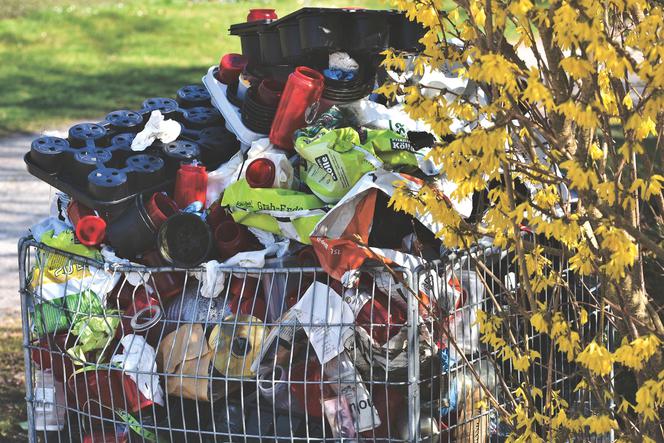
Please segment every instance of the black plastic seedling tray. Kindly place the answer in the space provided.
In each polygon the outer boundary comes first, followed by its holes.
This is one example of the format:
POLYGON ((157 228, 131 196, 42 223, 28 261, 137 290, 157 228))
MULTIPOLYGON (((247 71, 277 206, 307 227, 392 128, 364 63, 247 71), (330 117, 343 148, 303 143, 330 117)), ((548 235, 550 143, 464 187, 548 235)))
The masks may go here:
POLYGON ((32 141, 30 152, 25 154, 24 159, 29 173, 67 194, 84 205, 97 210, 110 219, 118 213, 139 194, 172 190, 176 171, 181 163, 197 160, 212 169, 228 159, 239 149, 239 141, 225 127, 221 114, 211 106, 209 92, 201 85, 188 85, 177 91, 177 100, 166 98, 149 98, 144 101, 139 111, 121 110, 110 112, 102 122, 78 124, 70 128, 66 139, 44 135, 32 141), (183 128, 179 137, 175 142, 165 144, 157 142, 142 152, 131 151, 131 143, 136 134, 143 129, 153 110, 160 110, 165 117, 178 121, 183 128))
POLYGON ((424 34, 422 26, 408 21, 403 13, 392 10, 376 10, 345 8, 320 8, 306 7, 291 13, 277 20, 266 20, 230 25, 230 34, 240 36, 243 54, 249 59, 249 65, 305 64, 313 52, 326 52, 338 50, 356 53, 360 52, 377 54, 391 46, 399 50, 411 50, 419 48, 418 39, 424 34))

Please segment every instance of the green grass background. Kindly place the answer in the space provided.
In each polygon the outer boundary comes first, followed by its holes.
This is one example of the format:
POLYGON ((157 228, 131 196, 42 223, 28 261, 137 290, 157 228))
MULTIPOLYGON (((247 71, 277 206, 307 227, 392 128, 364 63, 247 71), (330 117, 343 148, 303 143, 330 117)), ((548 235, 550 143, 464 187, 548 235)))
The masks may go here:
MULTIPOLYGON (((168 0, 129 0, 121 1, 99 0, 0 0, 0 136, 18 132, 38 131, 76 120, 101 118, 114 109, 137 108, 146 96, 173 96, 177 89, 186 84, 198 82, 209 66, 218 63, 221 54, 239 50, 239 38, 227 35, 230 24, 244 21, 250 7, 274 7, 280 16, 304 6, 336 6, 327 2, 314 3, 288 0, 237 2, 168 0)), ((381 0, 341 2, 338 6, 386 7, 381 0)))
MULTIPOLYGON (((63 126, 75 120, 97 121, 114 109, 138 108, 145 97, 173 96, 178 88, 186 84, 199 82, 209 66, 217 64, 222 54, 240 49, 239 39, 228 35, 228 26, 245 20, 248 10, 253 7, 274 7, 280 16, 304 6, 359 6, 379 8, 385 7, 381 0, 364 0, 336 4, 322 1, 318 3, 289 0, 228 2, 208 0, 191 1, 179 0, 0 0, 0 137, 15 133, 36 131, 63 126)), ((0 442, 26 442, 28 436, 19 424, 26 419, 20 320, 1 318, 3 325, 0 329, 0 442)))

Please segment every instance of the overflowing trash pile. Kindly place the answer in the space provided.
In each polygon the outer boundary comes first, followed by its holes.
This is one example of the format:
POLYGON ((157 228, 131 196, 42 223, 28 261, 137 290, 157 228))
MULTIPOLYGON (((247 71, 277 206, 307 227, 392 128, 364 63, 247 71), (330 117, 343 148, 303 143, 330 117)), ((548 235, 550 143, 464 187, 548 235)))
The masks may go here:
MULTIPOLYGON (((83 441, 313 441, 326 439, 412 441, 412 435, 442 436, 455 441, 484 441, 495 426, 484 414, 471 426, 452 428, 455 422, 472 423, 472 405, 478 399, 469 376, 448 374, 460 352, 471 356, 480 350, 473 309, 483 301, 484 290, 472 270, 464 271, 464 279, 449 281, 436 271, 419 280, 415 300, 397 269, 415 270, 440 257, 443 248, 434 235, 439 229, 428 213, 415 219, 391 209, 387 203, 400 182, 416 192, 424 181, 436 181, 442 194, 450 195, 454 188, 426 156, 436 138, 423 123, 410 119, 401 106, 371 92, 387 74, 380 66, 380 52, 390 46, 403 51, 417 51, 423 30, 396 11, 305 8, 277 20, 273 10, 251 10, 247 22, 231 26, 230 33, 241 38, 242 54, 227 54, 203 76, 203 84, 179 88, 174 98, 146 98, 138 109, 111 111, 103 122, 71 126, 67 138, 44 136, 35 140, 25 158, 29 172, 58 189, 51 216, 31 229, 32 238, 43 246, 28 274, 32 366, 36 375, 31 392, 37 402, 31 424, 37 431, 66 432, 83 441), (424 327, 444 320, 460 344, 451 348, 439 329, 424 327), (408 377, 414 339, 418 342, 419 380, 408 377), (422 394, 421 406, 406 405, 413 388, 422 394), (449 313, 474 305, 455 316, 449 313)), ((468 86, 440 73, 426 73, 429 80, 462 90, 468 86)), ((450 201, 463 217, 472 214, 473 201, 450 201)), ((492 371, 483 367, 484 385, 493 386, 492 371)))

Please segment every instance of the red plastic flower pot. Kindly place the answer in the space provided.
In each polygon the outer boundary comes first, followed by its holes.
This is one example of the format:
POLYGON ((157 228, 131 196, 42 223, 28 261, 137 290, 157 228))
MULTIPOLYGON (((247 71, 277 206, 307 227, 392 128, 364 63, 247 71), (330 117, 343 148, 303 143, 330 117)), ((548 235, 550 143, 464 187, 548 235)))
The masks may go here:
POLYGON ((83 217, 91 215, 95 215, 95 211, 75 200, 71 200, 67 208, 67 215, 74 228, 83 217))
POLYGON ((259 85, 257 93, 259 100, 263 105, 276 108, 279 104, 284 88, 284 84, 276 80, 272 79, 263 79, 259 85))
POLYGON ((245 251, 250 249, 251 245, 249 233, 246 227, 232 221, 224 221, 214 230, 214 236, 220 256, 220 260, 224 261, 233 256, 239 252, 245 251))
POLYGON ((122 433, 118 434, 114 429, 105 429, 103 430, 96 430, 89 434, 85 435, 83 439, 83 443, 128 443, 128 433, 122 433))
POLYGON ((372 401, 380 419, 381 425, 373 429, 361 433, 362 436, 369 439, 376 438, 393 438, 399 434, 396 429, 397 417, 403 414, 402 402, 405 394, 404 390, 394 386, 387 386, 383 384, 374 384, 371 386, 372 392, 372 401))
POLYGON ((322 402, 323 394, 327 396, 332 394, 331 390, 328 385, 322 383, 321 372, 321 367, 316 358, 311 356, 307 364, 303 363, 294 364, 291 369, 290 380, 289 378, 291 394, 298 400, 299 404, 304 405, 310 417, 322 417, 323 413, 322 402))
POLYGON ((274 9, 262 9, 250 9, 249 13, 247 16, 247 22, 257 21, 262 20, 276 20, 278 17, 274 9))
MULTIPOLYGON (((132 294, 133 298, 129 302, 127 307, 121 317, 121 323, 116 332, 116 338, 121 339, 124 335, 133 334, 147 336, 150 329, 152 329, 162 317, 162 312, 159 302, 154 298, 148 295, 142 285, 132 294)), ((150 342, 155 340, 147 340, 150 342)))
POLYGON ((267 307, 262 293, 257 293, 258 285, 258 278, 247 276, 243 278, 242 276, 232 276, 230 280, 229 295, 230 300, 229 305, 230 310, 237 315, 241 314, 250 315, 260 319, 261 321, 265 321, 267 311, 267 307))
POLYGON ((250 187, 255 188, 270 188, 274 185, 276 170, 274 163, 270 159, 264 158, 259 158, 254 160, 248 165, 245 173, 245 177, 250 187))
POLYGON ((76 225, 75 232, 78 239, 83 245, 90 246, 99 246, 105 237, 106 229, 106 222, 102 218, 95 215, 88 215, 81 218, 76 225))
POLYGON ((154 403, 141 394, 133 380, 125 373, 117 369, 95 369, 79 373, 69 378, 67 385, 76 402, 76 408, 80 411, 95 417, 112 418, 118 409, 134 413, 154 403))
POLYGON ((152 195, 145 204, 145 209, 155 228, 159 229, 164 222, 172 215, 178 212, 178 206, 176 202, 165 193, 157 192, 152 195))
POLYGON ((206 221, 212 232, 214 232, 221 223, 225 221, 233 221, 232 216, 228 213, 226 209, 218 203, 213 204, 208 214, 207 213, 206 221))
MULTIPOLYGON (((165 303, 180 294, 183 290, 185 278, 185 274, 181 272, 152 272, 148 284, 154 288, 162 302, 165 303)), ((168 264, 164 261, 156 249, 143 254, 141 262, 146 265, 154 267, 168 266, 168 264)), ((128 304, 122 307, 125 310, 128 304)))
POLYGON ((235 82, 237 82, 240 75, 248 63, 248 59, 240 54, 230 53, 223 56, 220 61, 218 76, 218 80, 223 83, 229 85, 235 82))
POLYGON ((48 334, 40 337, 38 341, 33 344, 39 348, 32 348, 31 352, 32 360, 42 369, 51 369, 54 377, 57 381, 63 382, 69 378, 74 372, 74 366, 72 361, 66 351, 73 344, 75 337, 66 333, 54 334, 56 335, 48 334))

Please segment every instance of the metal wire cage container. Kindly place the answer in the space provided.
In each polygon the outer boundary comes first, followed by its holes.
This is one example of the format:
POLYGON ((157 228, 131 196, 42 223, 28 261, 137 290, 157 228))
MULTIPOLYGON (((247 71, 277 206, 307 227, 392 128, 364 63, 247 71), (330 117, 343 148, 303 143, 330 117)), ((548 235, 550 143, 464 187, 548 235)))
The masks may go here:
MULTIPOLYGON (((152 268, 126 263, 99 262, 56 250, 26 238, 19 243, 28 422, 31 441, 125 442, 129 441, 220 442, 374 441, 379 442, 499 442, 511 431, 500 424, 494 408, 523 378, 481 343, 476 323, 477 309, 509 315, 522 338, 543 357, 526 375, 535 386, 554 386, 567 400, 590 410, 592 404, 573 390, 579 380, 574 366, 553 350, 549 341, 533 332, 515 313, 509 313, 506 299, 515 288, 513 262, 507 253, 490 248, 481 248, 412 270, 376 268, 361 272, 358 288, 346 289, 318 268, 293 267, 288 260, 275 261, 260 269, 231 268, 201 269, 152 268)), ((551 260, 572 288, 565 294, 541 294, 569 316, 571 304, 592 298, 595 285, 567 273, 563 260, 551 260)), ((585 329, 595 335, 602 326, 595 311, 585 329)))

